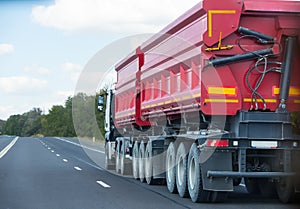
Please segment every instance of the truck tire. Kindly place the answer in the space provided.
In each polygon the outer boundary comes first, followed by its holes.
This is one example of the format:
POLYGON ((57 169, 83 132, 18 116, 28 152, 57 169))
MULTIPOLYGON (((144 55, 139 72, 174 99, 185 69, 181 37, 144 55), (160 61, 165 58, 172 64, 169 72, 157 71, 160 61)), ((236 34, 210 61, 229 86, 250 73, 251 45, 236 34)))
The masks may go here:
POLYGON ((140 145, 139 152, 139 177, 141 182, 145 182, 145 143, 143 140, 140 145))
POLYGON ((170 193, 177 193, 176 180, 176 159, 176 153, 175 146, 173 142, 171 142, 168 147, 166 155, 166 179, 167 187, 170 193))
POLYGON ((152 147, 152 143, 149 141, 147 144, 145 151, 145 178, 148 185, 150 185, 154 184, 153 173, 153 162, 152 147))
POLYGON ((136 141, 133 147, 132 156, 132 166, 133 174, 133 178, 137 180, 139 179, 139 143, 137 142, 136 141))
POLYGON ((285 178, 281 178, 279 182, 276 183, 276 189, 279 200, 284 203, 290 203, 294 201, 295 195, 295 191, 292 179, 287 177, 285 178))
POLYGON ((114 170, 115 168, 115 159, 113 158, 109 159, 109 148, 108 143, 105 143, 105 169, 108 170, 114 170))
POLYGON ((132 173, 132 167, 131 162, 130 160, 126 158, 126 153, 125 140, 123 140, 121 145, 120 154, 120 174, 123 175, 131 175, 132 173))
POLYGON ((192 201, 196 203, 201 202, 208 202, 209 200, 209 195, 210 197, 209 191, 207 191, 203 190, 202 178, 201 174, 200 157, 200 152, 195 143, 194 143, 191 148, 189 152, 188 161, 188 190, 192 201))
POLYGON ((117 175, 120 171, 120 142, 117 138, 116 153, 115 151, 116 155, 115 159, 116 157, 116 166, 115 167, 117 175))
POLYGON ((187 146, 185 143, 181 142, 178 148, 176 158, 176 184, 179 196, 185 198, 183 197, 188 197, 189 193, 188 191, 187 180, 187 161, 188 155, 187 146))

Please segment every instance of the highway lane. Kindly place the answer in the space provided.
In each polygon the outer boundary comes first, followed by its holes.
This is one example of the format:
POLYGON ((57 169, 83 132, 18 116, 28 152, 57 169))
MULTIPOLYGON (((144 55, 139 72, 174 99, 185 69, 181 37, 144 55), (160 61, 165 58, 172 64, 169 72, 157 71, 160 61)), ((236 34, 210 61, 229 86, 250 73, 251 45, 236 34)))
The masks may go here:
MULTIPOLYGON (((227 209, 238 208, 251 209, 255 208, 274 209, 299 209, 298 205, 285 205, 280 203, 275 199, 266 199, 259 196, 250 196, 244 192, 236 192, 230 195, 228 200, 223 203, 213 204, 194 204, 187 198, 183 199, 175 194, 169 194, 165 186, 149 186, 133 179, 119 176, 104 170, 104 163, 103 144, 92 143, 86 142, 84 150, 80 147, 78 139, 66 138, 45 138, 40 139, 36 138, 20 138, 7 154, 0 161, 0 209, 5 208, 20 208, 24 209, 37 208, 47 208, 51 209, 60 208, 106 208, 110 209, 117 208, 165 208, 182 208, 227 209), (89 158, 97 158, 99 162, 95 163, 89 158), (88 150, 88 155, 83 151, 88 150)), ((13 140, 7 139, 0 138, 2 140, 13 140)))

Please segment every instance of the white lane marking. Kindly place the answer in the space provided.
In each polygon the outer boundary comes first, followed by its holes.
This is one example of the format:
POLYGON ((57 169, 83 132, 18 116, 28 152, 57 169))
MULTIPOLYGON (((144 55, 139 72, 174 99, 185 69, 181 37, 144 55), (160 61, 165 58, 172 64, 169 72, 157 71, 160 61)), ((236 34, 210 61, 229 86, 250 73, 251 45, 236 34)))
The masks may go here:
POLYGON ((58 157, 61 155, 57 154, 55 155, 58 157))
POLYGON ((52 148, 48 147, 48 151, 49 150, 52 148))
POLYGON ((68 160, 67 159, 63 159, 64 162, 68 162, 68 160))
POLYGON ((105 188, 111 188, 111 186, 107 184, 102 181, 97 181, 98 184, 105 188))
POLYGON ((82 171, 82 170, 80 167, 76 167, 75 165, 74 169, 78 171, 82 171))
POLYGON ((244 183, 243 185, 241 182, 240 186, 245 187, 246 187, 244 183))
POLYGON ((106 153, 103 151, 97 150, 83 145, 75 143, 76 142, 73 142, 63 139, 59 137, 54 137, 54 138, 59 140, 62 141, 72 144, 76 146, 91 150, 92 151, 98 152, 104 154, 106 153))
POLYGON ((54 150, 51 150, 52 153, 54 153, 54 150))
POLYGON ((0 159, 12 148, 19 138, 20 137, 16 137, 10 142, 11 143, 7 145, 0 153, 0 159))

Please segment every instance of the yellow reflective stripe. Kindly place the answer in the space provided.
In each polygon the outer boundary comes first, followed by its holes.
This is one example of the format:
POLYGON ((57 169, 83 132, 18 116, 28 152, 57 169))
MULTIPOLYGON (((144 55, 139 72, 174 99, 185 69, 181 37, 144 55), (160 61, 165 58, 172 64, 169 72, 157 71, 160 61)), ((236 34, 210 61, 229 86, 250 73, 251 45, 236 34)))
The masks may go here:
POLYGON ((200 97, 200 93, 196 94, 194 94, 193 97, 195 98, 200 97))
POLYGON ((236 99, 205 99, 205 102, 210 103, 237 103, 240 102, 236 99))
POLYGON ((208 94, 214 94, 229 95, 236 95, 236 88, 232 88, 231 86, 231 88, 221 87, 209 87, 208 90, 208 94))
POLYGON ((212 20, 212 15, 215 14, 234 14, 237 12, 234 10, 209 10, 208 13, 208 37, 212 37, 212 29, 213 31, 212 27, 213 29, 212 20))
POLYGON ((299 104, 300 104, 300 100, 294 100, 294 103, 299 104))
MULTIPOLYGON (((266 103, 277 103, 277 100, 275 99, 264 99, 266 103)), ((251 98, 244 98, 244 102, 251 102, 251 98)), ((258 99, 255 101, 259 102, 263 102, 262 99, 258 99)), ((254 98, 253 101, 254 102, 255 102, 254 98)))
MULTIPOLYGON (((300 94, 300 88, 295 88, 291 87, 289 90, 289 95, 299 96, 300 94)), ((273 88, 273 93, 274 95, 278 95, 280 92, 280 88, 273 88)))

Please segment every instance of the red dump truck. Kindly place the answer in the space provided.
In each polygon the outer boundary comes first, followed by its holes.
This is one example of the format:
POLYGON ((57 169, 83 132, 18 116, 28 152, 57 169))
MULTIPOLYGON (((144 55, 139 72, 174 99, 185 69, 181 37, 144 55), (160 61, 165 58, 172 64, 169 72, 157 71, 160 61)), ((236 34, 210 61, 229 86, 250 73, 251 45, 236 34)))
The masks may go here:
MULTIPOLYGON (((281 202, 291 202, 300 188, 300 137, 293 134, 290 114, 300 110, 300 1, 287 0, 205 0, 195 6, 148 40, 116 65, 117 81, 115 89, 109 90, 106 97, 106 119, 105 123, 106 155, 106 167, 124 175, 129 174, 143 182, 153 184, 163 180, 171 193, 177 193, 182 197, 190 197, 193 202, 213 202, 221 199, 243 181, 249 193, 260 193, 265 196, 272 195, 275 190, 281 202)), ((104 106, 103 97, 99 97, 99 110, 104 106)))

